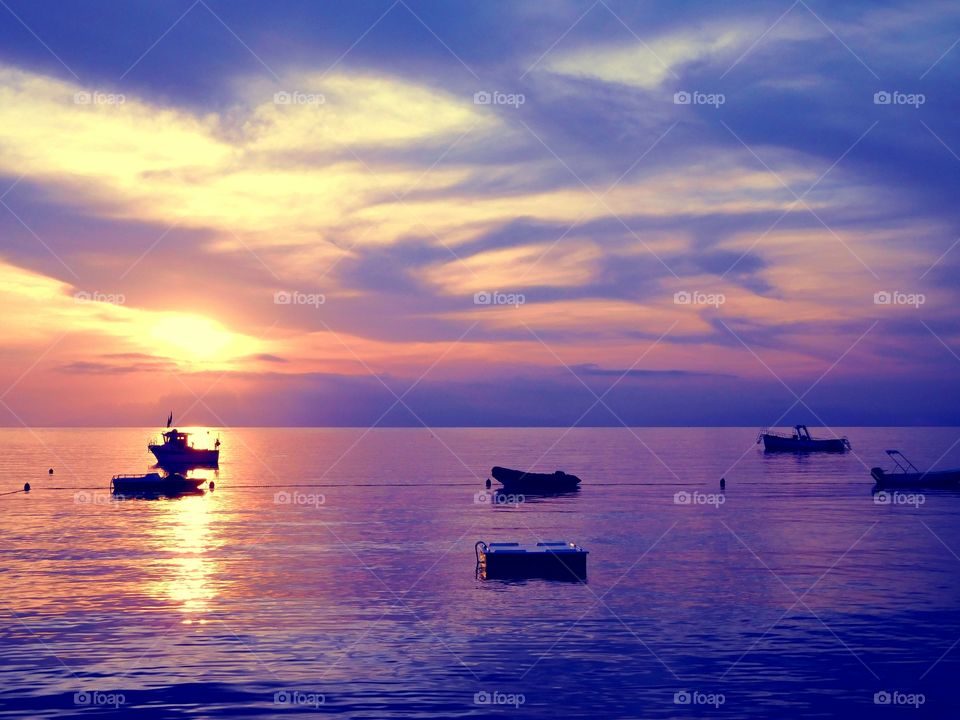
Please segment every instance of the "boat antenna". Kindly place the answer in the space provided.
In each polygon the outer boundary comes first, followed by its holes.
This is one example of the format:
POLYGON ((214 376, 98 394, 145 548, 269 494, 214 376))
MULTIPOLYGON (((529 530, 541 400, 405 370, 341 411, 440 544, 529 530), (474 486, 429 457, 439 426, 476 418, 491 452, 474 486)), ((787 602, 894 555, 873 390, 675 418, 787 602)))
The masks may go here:
POLYGON ((166 427, 169 429, 171 426, 173 418, 173 414, 171 410, 170 412, 166 423, 166 427))

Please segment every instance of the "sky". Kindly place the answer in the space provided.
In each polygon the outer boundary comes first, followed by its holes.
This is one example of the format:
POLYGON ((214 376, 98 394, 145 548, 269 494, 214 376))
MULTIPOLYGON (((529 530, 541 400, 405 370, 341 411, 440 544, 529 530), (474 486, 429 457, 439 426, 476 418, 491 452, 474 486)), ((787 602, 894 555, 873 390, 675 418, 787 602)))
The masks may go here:
POLYGON ((171 409, 180 424, 282 426, 960 425, 960 203, 960 5, 950 2, 570 2, 325 2, 0 0, 0 426, 157 426, 171 409))

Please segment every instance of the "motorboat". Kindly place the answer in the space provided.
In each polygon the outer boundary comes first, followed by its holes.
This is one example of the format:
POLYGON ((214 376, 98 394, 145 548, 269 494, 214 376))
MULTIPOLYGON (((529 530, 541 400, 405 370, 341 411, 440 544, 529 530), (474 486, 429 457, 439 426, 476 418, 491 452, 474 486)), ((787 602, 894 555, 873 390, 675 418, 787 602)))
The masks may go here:
POLYGON ((218 437, 213 449, 195 447, 190 438, 192 434, 178 431, 176 428, 170 429, 172 418, 172 412, 167 421, 167 431, 162 433, 162 442, 153 442, 148 444, 148 448, 154 455, 161 466, 182 468, 187 467, 210 467, 218 465, 220 441, 218 437))
POLYGON ((566 492, 577 490, 581 481, 579 477, 558 470, 553 473, 534 473, 494 466, 491 470, 492 476, 503 485, 504 490, 511 493, 531 493, 538 494, 545 493, 566 492))
POLYGON ((587 571, 586 567, 588 551, 573 542, 555 541, 523 545, 516 542, 490 542, 478 541, 475 545, 478 576, 484 579, 510 579, 535 578, 585 582, 587 571))
POLYGON ((793 435, 788 435, 772 432, 762 432, 758 435, 757 443, 763 443, 766 452, 844 452, 851 449, 850 443, 846 437, 832 438, 812 438, 806 425, 795 425, 793 435))
POLYGON ((195 491, 207 480, 202 477, 187 477, 178 473, 172 473, 165 475, 158 473, 149 473, 140 475, 115 475, 111 481, 111 487, 114 493, 145 493, 172 494, 195 491))
POLYGON ((898 450, 886 450, 887 455, 894 461, 896 468, 888 472, 878 466, 871 469, 871 475, 875 481, 877 488, 900 488, 904 489, 939 488, 960 488, 960 469, 930 471, 922 472, 898 450))

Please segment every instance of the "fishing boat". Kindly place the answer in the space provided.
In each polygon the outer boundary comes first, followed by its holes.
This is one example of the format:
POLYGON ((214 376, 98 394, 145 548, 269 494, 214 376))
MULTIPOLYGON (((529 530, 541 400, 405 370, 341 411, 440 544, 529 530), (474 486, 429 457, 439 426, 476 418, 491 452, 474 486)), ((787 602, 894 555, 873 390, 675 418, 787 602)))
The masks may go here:
POLYGON ((568 492, 577 489, 581 481, 579 477, 558 470, 553 473, 534 473, 494 466, 491 470, 492 476, 503 485, 505 491, 515 493, 541 493, 568 492))
POLYGON ((573 542, 539 542, 535 544, 522 545, 516 542, 490 542, 478 541, 475 546, 478 575, 483 579, 506 579, 537 578, 585 582, 587 570, 586 566, 588 551, 573 542))
POLYGON ((919 488, 960 488, 960 469, 932 471, 922 472, 898 450, 886 450, 887 455, 894 461, 897 468, 888 472, 878 466, 871 469, 871 475, 875 481, 878 488, 902 488, 906 489, 919 488))
POLYGON ((201 448, 196 448, 190 440, 191 433, 180 432, 176 428, 170 429, 173 417, 171 413, 167 421, 167 431, 162 433, 162 442, 158 443, 154 442, 148 444, 148 448, 154 455, 161 466, 193 467, 212 466, 218 465, 220 441, 218 437, 213 449, 201 448))
POLYGON ((140 475, 115 475, 111 481, 111 487, 114 493, 144 493, 171 494, 195 491, 201 484, 205 482, 205 478, 192 478, 176 473, 164 475, 157 473, 149 473, 140 475))
POLYGON ((846 437, 832 438, 813 438, 805 425, 795 425, 793 435, 788 435, 771 432, 762 432, 758 435, 757 443, 763 442, 765 452, 844 452, 852 448, 846 437))

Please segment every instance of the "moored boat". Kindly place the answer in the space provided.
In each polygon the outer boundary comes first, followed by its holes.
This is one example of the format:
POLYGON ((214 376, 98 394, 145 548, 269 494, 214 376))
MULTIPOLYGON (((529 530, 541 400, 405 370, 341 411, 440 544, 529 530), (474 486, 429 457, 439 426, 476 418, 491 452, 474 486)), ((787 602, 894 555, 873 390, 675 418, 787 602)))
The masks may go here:
POLYGON ((509 492, 530 493, 568 492, 577 489, 581 481, 579 477, 558 470, 553 473, 534 473, 495 466, 491 470, 492 476, 503 485, 504 490, 509 492))
POLYGON ((201 448, 196 448, 189 439, 192 434, 179 431, 175 428, 169 429, 172 422, 172 412, 167 421, 167 431, 162 433, 163 443, 148 443, 148 448, 154 455, 161 466, 182 468, 191 467, 217 466, 219 461, 219 450, 220 442, 219 437, 216 441, 213 449, 201 448))
POLYGON ((111 481, 111 486, 114 493, 163 493, 167 494, 197 490, 200 485, 205 482, 205 478, 190 478, 177 473, 162 475, 158 472, 139 475, 115 475, 111 481))
POLYGON ((762 432, 758 435, 757 443, 763 442, 765 452, 844 452, 852 448, 846 437, 832 438, 813 438, 805 425, 795 425, 793 435, 788 435, 771 432, 762 432))
POLYGON ((897 468, 888 472, 878 466, 871 469, 871 475, 876 483, 876 487, 882 489, 888 488, 917 489, 955 488, 960 489, 960 469, 953 469, 922 472, 898 450, 886 450, 887 455, 894 461, 897 468))

